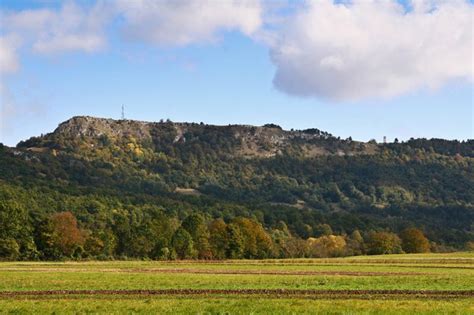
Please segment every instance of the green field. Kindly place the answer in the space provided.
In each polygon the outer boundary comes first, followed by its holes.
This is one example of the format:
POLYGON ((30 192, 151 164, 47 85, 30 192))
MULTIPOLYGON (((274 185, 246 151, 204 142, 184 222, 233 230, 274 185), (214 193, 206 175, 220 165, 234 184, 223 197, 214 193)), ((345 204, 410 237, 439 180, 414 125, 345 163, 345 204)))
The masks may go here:
POLYGON ((178 261, 167 262, 151 261, 70 262, 0 262, 0 313, 12 314, 35 313, 168 313, 172 314, 181 313, 261 313, 265 314, 288 313, 348 313, 383 313, 474 314, 474 253, 454 253, 450 254, 428 254, 375 256, 323 259, 210 261, 206 262, 178 261))

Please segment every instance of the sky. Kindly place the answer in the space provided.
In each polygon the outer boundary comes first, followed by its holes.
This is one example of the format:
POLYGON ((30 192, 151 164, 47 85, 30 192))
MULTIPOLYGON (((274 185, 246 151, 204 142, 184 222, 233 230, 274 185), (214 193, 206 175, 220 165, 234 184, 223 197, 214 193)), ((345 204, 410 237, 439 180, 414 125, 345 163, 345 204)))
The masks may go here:
POLYGON ((473 63, 474 2, 465 0, 408 0, 402 1, 362 0, 281 1, 185 0, 174 1, 128 0, 106 1, 0 0, 0 142, 12 146, 25 139, 52 131, 62 122, 77 114, 120 119, 123 104, 127 119, 158 121, 162 119, 223 125, 276 123, 287 129, 319 128, 340 137, 366 141, 373 139, 381 141, 385 135, 389 141, 422 137, 466 140, 474 138, 473 89, 474 68, 473 63))

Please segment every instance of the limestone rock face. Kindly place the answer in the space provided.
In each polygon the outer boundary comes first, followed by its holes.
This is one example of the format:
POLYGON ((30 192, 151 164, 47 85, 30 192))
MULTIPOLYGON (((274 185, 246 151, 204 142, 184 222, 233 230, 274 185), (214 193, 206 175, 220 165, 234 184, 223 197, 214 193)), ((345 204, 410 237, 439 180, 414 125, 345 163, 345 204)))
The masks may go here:
POLYGON ((192 123, 178 123, 169 121, 151 122, 128 120, 118 120, 85 116, 76 116, 60 124, 53 132, 41 137, 35 137, 19 144, 20 147, 32 148, 51 147, 58 149, 62 147, 68 147, 73 150, 79 144, 87 143, 92 148, 105 143, 114 144, 119 143, 131 143, 135 146, 143 144, 170 142, 173 146, 194 145, 200 145, 207 148, 210 146, 216 150, 216 154, 221 154, 221 146, 225 144, 226 154, 230 154, 235 157, 254 158, 266 158, 284 154, 293 154, 304 157, 313 157, 327 155, 334 155, 341 156, 348 155, 373 154, 378 151, 377 145, 372 143, 366 143, 336 138, 329 133, 317 129, 297 130, 287 131, 276 125, 272 124, 261 126, 239 125, 230 125, 222 126, 192 123))

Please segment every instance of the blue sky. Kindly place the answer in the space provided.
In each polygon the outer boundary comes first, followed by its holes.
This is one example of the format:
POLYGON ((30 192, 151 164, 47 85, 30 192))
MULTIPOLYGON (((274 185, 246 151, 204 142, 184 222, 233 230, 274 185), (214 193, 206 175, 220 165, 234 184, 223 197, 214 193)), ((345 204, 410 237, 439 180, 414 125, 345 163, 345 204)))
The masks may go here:
MULTIPOLYGON (((456 41, 444 41, 449 48, 467 52, 471 47, 471 58, 446 52, 429 42, 433 34, 419 31, 417 35, 426 45, 426 50, 437 49, 432 61, 437 71, 425 67, 423 51, 412 52, 403 48, 408 36, 403 37, 403 27, 408 28, 419 19, 430 18, 423 12, 401 26, 401 39, 394 38, 389 24, 384 32, 391 38, 385 45, 396 44, 402 54, 411 56, 400 60, 394 52, 365 46, 348 32, 343 39, 350 44, 343 50, 323 51, 325 47, 340 40, 341 29, 331 37, 309 33, 312 27, 319 29, 318 24, 304 24, 305 18, 311 23, 323 12, 328 18, 324 25, 338 20, 337 3, 324 7, 299 8, 282 22, 278 22, 279 15, 264 3, 259 5, 254 19, 247 18, 255 11, 245 11, 231 23, 218 18, 209 25, 202 25, 202 32, 180 25, 172 27, 163 23, 174 24, 174 9, 165 16, 161 13, 149 20, 164 19, 161 24, 146 23, 145 35, 142 28, 129 12, 140 9, 127 7, 130 3, 124 2, 125 13, 99 14, 107 20, 99 26, 80 23, 69 30, 75 39, 86 40, 91 32, 98 32, 106 44, 93 46, 71 43, 70 37, 64 36, 65 44, 51 46, 56 33, 47 29, 63 23, 60 16, 56 25, 40 24, 46 29, 37 33, 26 27, 18 16, 24 10, 35 12, 46 7, 53 15, 62 10, 64 3, 43 1, 1 1, 1 9, 7 18, 3 19, 0 34, 6 38, 20 38, 13 51, 18 66, 10 71, 2 71, 2 112, 0 142, 14 146, 18 141, 51 131, 61 122, 77 114, 120 119, 121 104, 125 104, 126 118, 151 121, 169 118, 174 121, 190 121, 224 125, 229 123, 261 125, 272 122, 289 129, 319 128, 345 138, 350 136, 358 140, 381 139, 386 135, 389 140, 416 137, 459 139, 473 138, 472 41, 472 33, 456 41), (180 41, 168 37, 175 32, 180 41), (155 37, 148 37, 156 26, 155 37), (126 35, 127 26, 134 35, 126 35), (399 62, 404 68, 391 66, 399 62), (327 71, 322 65, 334 67, 327 71), (43 45, 34 46, 41 39, 43 45), (458 64, 449 63, 451 57, 458 64), (315 38, 313 44, 306 38, 315 38), (50 35, 51 41, 43 40, 50 35)), ((80 1, 72 4, 81 12, 78 16, 85 19, 90 15, 90 9, 98 4, 93 1, 80 1)), ((369 16, 375 11, 399 21, 392 8, 365 7, 369 16)), ((227 8, 216 8, 208 12, 220 17, 227 8)), ((464 2, 472 19, 472 4, 464 2)), ((363 35, 367 25, 361 21, 360 29, 363 35)), ((466 25, 449 25, 458 31, 466 25)), ((432 21, 442 27, 443 19, 432 21)), ((231 12, 238 12, 239 8, 231 7, 231 12)), ((440 41, 446 35, 440 30, 440 41)), ((5 62, 2 67, 9 69, 5 62)))

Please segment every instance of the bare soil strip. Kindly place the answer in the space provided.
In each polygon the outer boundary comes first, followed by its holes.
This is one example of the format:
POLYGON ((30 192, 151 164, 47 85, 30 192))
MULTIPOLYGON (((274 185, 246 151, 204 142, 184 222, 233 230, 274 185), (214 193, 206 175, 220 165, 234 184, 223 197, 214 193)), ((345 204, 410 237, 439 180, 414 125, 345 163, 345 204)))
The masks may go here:
POLYGON ((219 274, 242 275, 311 275, 325 275, 358 276, 406 276, 427 275, 427 273, 405 272, 367 272, 345 271, 286 271, 240 270, 219 270, 197 269, 178 269, 135 269, 127 270, 127 272, 139 272, 162 273, 180 273, 203 274, 219 274))
POLYGON ((206 260, 179 260, 171 261, 175 264, 193 264, 198 263, 202 264, 245 265, 306 265, 316 265, 320 264, 324 265, 337 263, 362 265, 369 264, 381 264, 385 265, 389 264, 408 264, 412 265, 421 264, 447 264, 460 265, 465 264, 470 265, 474 264, 474 258, 425 258, 421 259, 417 258, 398 258, 384 259, 376 258, 360 259, 338 258, 316 258, 310 259, 288 259, 282 260, 278 259, 254 260, 212 260, 214 259, 206 260))
POLYGON ((230 275, 282 275, 286 276, 290 275, 307 276, 327 275, 332 276, 407 276, 430 275, 430 273, 416 272, 384 272, 344 271, 292 271, 270 270, 238 270, 206 269, 182 268, 109 268, 104 268, 91 270, 86 268, 37 268, 33 269, 23 268, 3 268, 2 271, 35 272, 104 272, 127 273, 157 273, 161 274, 172 273, 203 274, 230 275))
POLYGON ((0 297, 43 296, 63 296, 86 295, 98 296, 101 295, 123 295, 146 296, 184 296, 229 295, 256 295, 276 297, 302 296, 303 297, 320 297, 331 298, 336 297, 355 298, 359 297, 368 298, 399 297, 434 298, 469 298, 474 297, 474 290, 452 291, 426 290, 311 290, 279 289, 158 289, 156 290, 50 290, 28 291, 0 291, 0 297))

